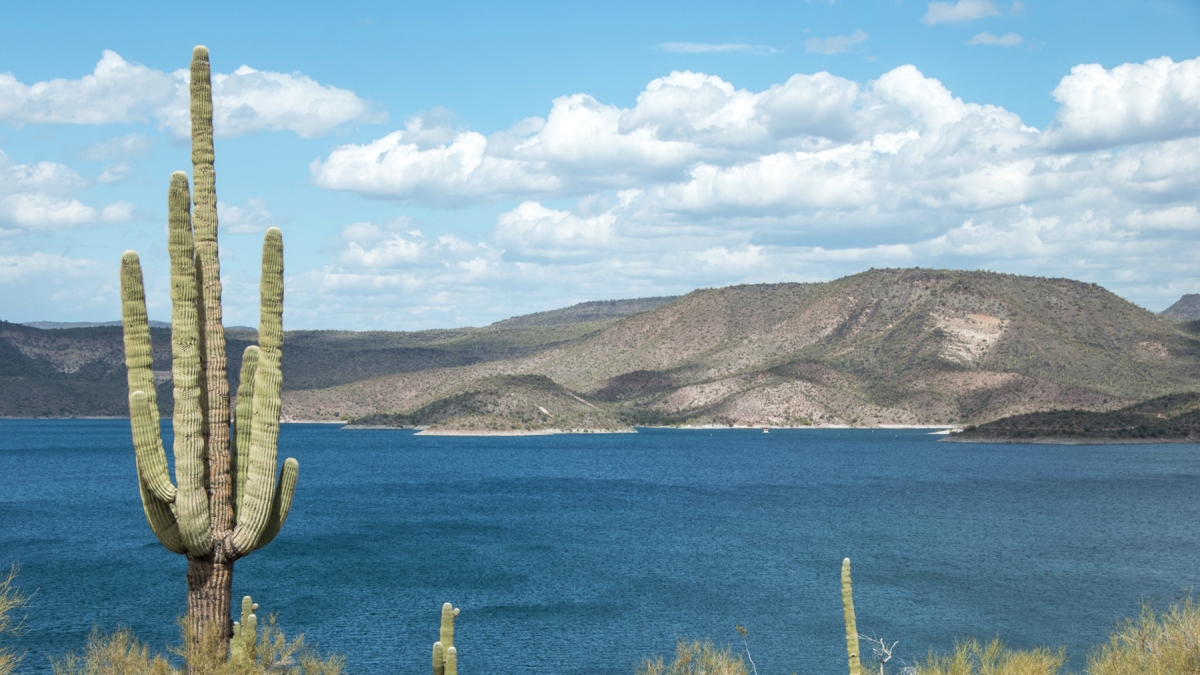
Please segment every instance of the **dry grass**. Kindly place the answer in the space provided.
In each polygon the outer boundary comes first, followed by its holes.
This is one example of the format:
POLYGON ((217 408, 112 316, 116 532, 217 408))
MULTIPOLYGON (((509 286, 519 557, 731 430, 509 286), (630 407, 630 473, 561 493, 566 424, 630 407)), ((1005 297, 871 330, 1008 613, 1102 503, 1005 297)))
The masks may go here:
MULTIPOLYGON (((271 616, 259 631, 253 655, 244 659, 231 659, 215 635, 204 635, 195 649, 172 648, 171 652, 185 661, 189 675, 265 675, 269 674, 316 675, 343 675, 344 659, 339 656, 323 658, 305 643, 302 635, 289 641, 271 616)), ((127 627, 110 634, 92 633, 83 654, 70 653, 52 662, 54 675, 181 675, 186 671, 175 667, 164 655, 153 653, 127 627)), ((183 646, 192 644, 186 628, 181 628, 183 646)))
POLYGON ((1009 650, 997 637, 984 645, 974 638, 957 643, 954 653, 949 655, 930 655, 915 666, 915 675, 1056 675, 1061 672, 1066 658, 1064 649, 1053 650, 1045 647, 1039 647, 1032 650, 1009 650))
POLYGON ((1159 614, 1146 605, 1137 619, 1127 619, 1119 626, 1107 643, 1097 647, 1087 659, 1087 672, 1091 675, 1190 675, 1200 673, 1200 607, 1193 599, 1189 598, 1159 614))
POLYGON ((660 655, 646 659, 637 670, 636 675, 748 675, 745 662, 740 654, 733 654, 733 648, 727 646, 720 650, 709 640, 680 640, 675 643, 675 658, 668 666, 660 655))
MULTIPOLYGON (((23 594, 13 585, 17 574, 18 568, 14 565, 8 574, 0 580, 0 635, 16 635, 22 633, 22 622, 13 618, 12 614, 24 606, 27 601, 27 596, 23 594)), ((0 648, 0 675, 12 675, 23 656, 8 648, 0 648)))

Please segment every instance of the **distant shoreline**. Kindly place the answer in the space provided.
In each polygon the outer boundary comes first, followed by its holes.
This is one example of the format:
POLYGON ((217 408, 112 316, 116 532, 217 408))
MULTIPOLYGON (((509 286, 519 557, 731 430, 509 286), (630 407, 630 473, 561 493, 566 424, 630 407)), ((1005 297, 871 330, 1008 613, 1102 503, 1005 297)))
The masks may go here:
POLYGON ((953 435, 939 440, 939 442, 972 444, 1027 444, 1050 445, 1138 445, 1161 444, 1198 444, 1200 440, 1184 438, 1125 438, 1103 437, 1088 438, 1048 437, 1014 438, 997 437, 987 438, 974 437, 968 438, 957 438, 953 435))

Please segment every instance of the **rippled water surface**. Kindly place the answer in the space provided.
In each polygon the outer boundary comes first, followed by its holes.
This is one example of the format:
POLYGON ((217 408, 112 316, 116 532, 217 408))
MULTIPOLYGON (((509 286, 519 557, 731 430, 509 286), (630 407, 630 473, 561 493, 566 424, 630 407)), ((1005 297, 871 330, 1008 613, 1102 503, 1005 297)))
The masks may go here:
MULTIPOLYGON (((323 425, 284 425, 280 452, 300 460, 300 479, 292 515, 278 540, 236 564, 234 597, 249 593, 288 630, 346 656, 349 673, 426 673, 442 601, 462 607, 455 635, 464 674, 631 673, 644 655, 671 652, 677 635, 741 644, 733 626, 746 625, 759 674, 843 673, 845 657, 838 578, 842 557, 852 557, 860 632, 900 641, 894 664, 952 646, 955 637, 1000 635, 1015 646, 1067 645, 1076 667, 1121 617, 1136 614, 1143 599, 1164 605, 1200 580, 1200 446, 1047 446, 946 444, 920 430, 643 431, 639 434, 508 438, 419 437, 403 431, 351 431, 323 425)), ((185 610, 184 558, 163 550, 149 530, 138 502, 128 424, 120 420, 32 421, 0 420, 0 564, 21 563, 20 586, 36 592, 27 611, 27 635, 6 643, 27 650, 23 673, 48 672, 48 657, 83 645, 90 630, 128 626, 159 648, 176 640, 175 618, 185 610)))

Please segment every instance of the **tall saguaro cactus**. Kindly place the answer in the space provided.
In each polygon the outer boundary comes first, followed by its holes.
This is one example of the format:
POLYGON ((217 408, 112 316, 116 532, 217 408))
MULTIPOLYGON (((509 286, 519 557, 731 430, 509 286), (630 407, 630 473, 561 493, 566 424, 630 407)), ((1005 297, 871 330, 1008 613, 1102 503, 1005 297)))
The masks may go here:
POLYGON ((147 520, 159 541, 168 549, 187 556, 188 622, 196 639, 215 631, 220 645, 226 646, 232 633, 231 594, 233 562, 270 542, 278 533, 290 510, 298 469, 297 461, 288 457, 276 481, 277 449, 280 416, 283 276, 281 231, 268 229, 263 244, 259 345, 248 347, 244 355, 232 435, 222 315, 213 157, 212 106, 208 50, 196 46, 191 67, 191 107, 195 210, 192 214, 186 173, 173 173, 168 196, 171 274, 175 484, 171 480, 160 434, 144 288, 138 254, 130 250, 123 255, 121 274, 122 313, 130 398, 130 411, 139 487, 147 520))
POLYGON ((432 657, 432 667, 434 675, 457 675, 457 651, 453 643, 454 635, 454 619, 460 612, 459 608, 454 608, 452 604, 447 602, 442 606, 439 634, 439 640, 434 643, 432 657))
POLYGON ((862 675, 858 635, 852 594, 851 571, 850 558, 845 558, 842 563, 841 578, 841 590, 843 605, 848 656, 849 675, 862 675))

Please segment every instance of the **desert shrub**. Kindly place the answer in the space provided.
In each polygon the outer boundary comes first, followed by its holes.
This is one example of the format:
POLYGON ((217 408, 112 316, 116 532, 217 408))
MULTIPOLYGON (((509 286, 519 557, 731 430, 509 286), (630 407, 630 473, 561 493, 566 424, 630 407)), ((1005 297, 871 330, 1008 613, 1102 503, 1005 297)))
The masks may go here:
POLYGON ((1119 625, 1108 641, 1094 649, 1087 661, 1087 674, 1092 675, 1167 675, 1200 673, 1200 607, 1193 599, 1189 598, 1159 614, 1146 605, 1137 619, 1127 619, 1119 625))
POLYGON ((1055 650, 1044 647, 1040 647, 1030 650, 1014 650, 1008 648, 996 637, 984 645, 974 638, 958 642, 952 655, 936 655, 931 652, 924 660, 918 662, 913 669, 916 675, 1056 675, 1061 672, 1066 659, 1065 650, 1061 648, 1055 650))
MULTIPOLYGON (((15 587, 14 582, 17 575, 17 567, 14 565, 6 576, 0 579, 0 635, 16 635, 22 631, 22 621, 14 620, 12 614, 26 604, 27 597, 15 587)), ((9 675, 13 673, 23 656, 8 648, 0 648, 0 675, 9 675)))
MULTIPOLYGON (((277 624, 274 616, 270 616, 259 630, 253 655, 244 659, 230 659, 217 635, 203 635, 198 641, 191 641, 185 623, 181 621, 181 645, 195 645, 189 649, 179 645, 170 651, 187 663, 187 672, 194 675, 342 675, 345 660, 340 656, 322 657, 304 642, 303 634, 289 641, 277 624)), ((94 630, 82 654, 68 653, 65 657, 52 661, 54 675, 181 675, 182 671, 161 654, 152 654, 147 646, 141 643, 129 628, 122 628, 108 635, 94 630)))
POLYGON ((636 675, 749 675, 746 663, 740 654, 735 655, 729 646, 719 649, 709 640, 695 641, 677 640, 675 659, 667 666, 661 656, 648 658, 636 669, 636 675))
POLYGON ((151 654, 149 648, 138 640, 130 629, 122 628, 113 633, 105 635, 94 629, 82 654, 69 653, 64 657, 52 660, 53 675, 175 675, 179 672, 161 655, 151 654))

